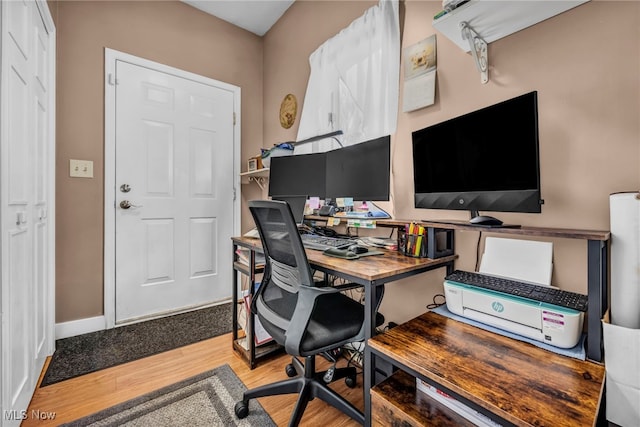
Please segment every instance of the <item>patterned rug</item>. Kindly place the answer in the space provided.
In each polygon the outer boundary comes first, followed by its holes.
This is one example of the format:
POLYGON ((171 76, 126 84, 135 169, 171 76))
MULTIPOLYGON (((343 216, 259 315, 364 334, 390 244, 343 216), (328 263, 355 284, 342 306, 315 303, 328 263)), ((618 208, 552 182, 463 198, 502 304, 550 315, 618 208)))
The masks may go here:
POLYGON ((234 406, 247 388, 227 364, 215 369, 107 409, 64 425, 73 427, 82 426, 152 426, 157 427, 168 426, 259 426, 275 426, 275 424, 256 399, 249 400, 249 416, 241 420, 237 419, 234 412, 234 406))
POLYGON ((121 364, 228 333, 232 331, 231 312, 232 308, 231 303, 219 305, 157 319, 62 339, 56 341, 56 349, 40 386, 42 387, 85 374, 121 364))

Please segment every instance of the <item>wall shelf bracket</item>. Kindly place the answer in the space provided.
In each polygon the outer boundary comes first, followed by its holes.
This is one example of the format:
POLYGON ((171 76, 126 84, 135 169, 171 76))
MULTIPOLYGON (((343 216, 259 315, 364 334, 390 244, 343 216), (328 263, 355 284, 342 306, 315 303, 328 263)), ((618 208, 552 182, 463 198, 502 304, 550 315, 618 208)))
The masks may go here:
POLYGON ((267 181, 267 178, 263 176, 249 176, 248 179, 249 182, 254 182, 258 185, 261 190, 264 190, 264 187, 267 181))
POLYGON ((481 75, 481 83, 485 84, 489 81, 488 70, 488 49, 487 44, 469 25, 465 20, 459 23, 461 31, 462 37, 468 41, 472 55, 476 64, 477 68, 481 75))

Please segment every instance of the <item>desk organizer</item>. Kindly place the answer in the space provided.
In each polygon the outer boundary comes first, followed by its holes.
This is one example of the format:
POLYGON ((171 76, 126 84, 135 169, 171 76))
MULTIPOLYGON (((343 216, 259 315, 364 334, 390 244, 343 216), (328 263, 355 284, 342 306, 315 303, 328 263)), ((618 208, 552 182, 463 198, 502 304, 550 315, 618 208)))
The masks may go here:
POLYGON ((414 223, 412 223, 404 227, 404 230, 399 229, 399 240, 398 248, 404 255, 414 257, 427 257, 428 237, 426 228, 414 223))
POLYGON ((402 228, 398 227, 398 250, 407 256, 416 257, 426 257, 436 259, 454 254, 454 230, 450 229, 442 229, 431 227, 426 227, 413 223, 402 228))

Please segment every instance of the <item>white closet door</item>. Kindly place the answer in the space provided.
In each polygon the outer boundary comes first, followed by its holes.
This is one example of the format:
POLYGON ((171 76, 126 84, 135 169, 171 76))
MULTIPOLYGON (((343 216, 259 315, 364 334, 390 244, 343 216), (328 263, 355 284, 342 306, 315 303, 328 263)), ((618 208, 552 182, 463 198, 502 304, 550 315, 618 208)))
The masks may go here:
POLYGON ((53 154, 53 67, 55 39, 51 18, 46 3, 31 1, 2 2, 1 19, 1 106, 2 116, 0 122, 0 208, 2 240, 1 297, 2 306, 1 357, 2 388, 1 393, 3 420, 1 425, 18 425, 24 416, 46 357, 53 351, 53 282, 50 198, 53 178, 52 159, 53 154))

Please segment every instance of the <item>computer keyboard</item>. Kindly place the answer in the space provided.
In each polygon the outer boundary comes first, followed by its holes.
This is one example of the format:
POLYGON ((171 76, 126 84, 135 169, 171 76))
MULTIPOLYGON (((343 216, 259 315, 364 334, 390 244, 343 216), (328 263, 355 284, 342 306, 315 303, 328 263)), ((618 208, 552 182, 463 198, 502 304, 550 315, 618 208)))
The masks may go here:
POLYGON ((587 304, 588 300, 586 295, 561 290, 544 286, 536 285, 509 279, 486 275, 478 273, 456 270, 445 278, 445 280, 473 286, 524 298, 584 312, 587 310, 587 304))
POLYGON ((304 246, 309 249, 320 250, 324 250, 332 248, 336 248, 341 249, 355 244, 355 241, 351 239, 332 237, 323 236, 311 234, 301 234, 301 238, 304 246))

